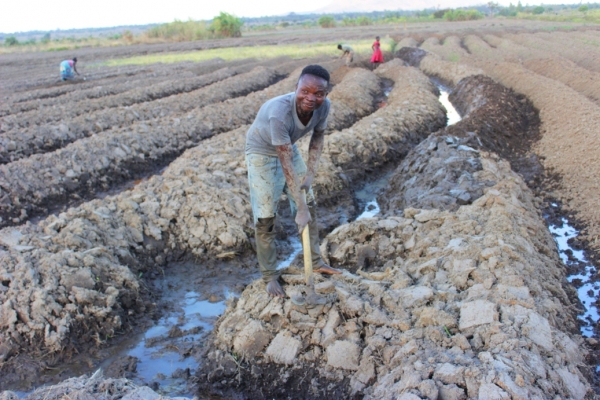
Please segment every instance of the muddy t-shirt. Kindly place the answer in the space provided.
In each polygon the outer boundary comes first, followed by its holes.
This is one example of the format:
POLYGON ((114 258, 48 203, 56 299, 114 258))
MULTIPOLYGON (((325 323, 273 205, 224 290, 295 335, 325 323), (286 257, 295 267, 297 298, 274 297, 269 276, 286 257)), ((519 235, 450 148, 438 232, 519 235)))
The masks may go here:
POLYGON ((259 111, 256 118, 247 133, 245 154, 259 154, 273 156, 277 156, 276 146, 290 144, 294 145, 295 142, 312 130, 322 131, 326 129, 328 115, 330 108, 330 102, 327 98, 320 107, 314 111, 311 119, 305 127, 297 116, 295 98, 296 100, 295 92, 276 97, 265 102, 259 111))

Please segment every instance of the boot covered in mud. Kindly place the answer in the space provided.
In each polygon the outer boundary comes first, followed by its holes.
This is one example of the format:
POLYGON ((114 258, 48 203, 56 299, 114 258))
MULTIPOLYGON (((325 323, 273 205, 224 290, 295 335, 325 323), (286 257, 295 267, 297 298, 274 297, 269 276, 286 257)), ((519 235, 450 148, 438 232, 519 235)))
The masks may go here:
POLYGON ((268 283, 279 278, 279 273, 277 270, 277 251, 275 239, 275 232, 274 228, 275 224, 275 217, 270 218, 259 218, 256 224, 255 231, 257 258, 264 282, 268 283))

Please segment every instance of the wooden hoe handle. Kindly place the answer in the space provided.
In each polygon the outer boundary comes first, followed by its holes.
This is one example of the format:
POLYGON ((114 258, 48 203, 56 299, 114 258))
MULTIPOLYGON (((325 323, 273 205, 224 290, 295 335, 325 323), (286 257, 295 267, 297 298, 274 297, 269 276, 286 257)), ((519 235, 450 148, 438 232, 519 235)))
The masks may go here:
MULTIPOLYGON (((313 279, 312 280, 313 271, 311 251, 310 243, 309 228, 307 224, 302 231, 302 241, 304 257, 305 281, 307 285, 312 285, 313 279)), ((304 199, 306 203, 306 194, 305 190, 302 190, 302 194, 304 199)))

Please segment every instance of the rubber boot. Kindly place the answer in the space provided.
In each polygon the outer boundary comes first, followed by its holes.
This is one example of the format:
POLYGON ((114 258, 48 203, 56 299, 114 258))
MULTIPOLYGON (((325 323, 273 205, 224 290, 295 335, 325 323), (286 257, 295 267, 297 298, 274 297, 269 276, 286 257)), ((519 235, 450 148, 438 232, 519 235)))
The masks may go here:
POLYGON ((310 243, 311 251, 311 256, 314 269, 318 269, 321 265, 325 264, 321 257, 320 250, 320 242, 317 219, 318 220, 317 210, 317 206, 315 202, 311 202, 308 206, 312 221, 308 224, 309 230, 310 243))
POLYGON ((266 283, 279 278, 279 273, 277 270, 277 252, 274 227, 275 223, 275 217, 270 218, 259 218, 256 224, 255 233, 257 256, 260 269, 263 279, 266 283))

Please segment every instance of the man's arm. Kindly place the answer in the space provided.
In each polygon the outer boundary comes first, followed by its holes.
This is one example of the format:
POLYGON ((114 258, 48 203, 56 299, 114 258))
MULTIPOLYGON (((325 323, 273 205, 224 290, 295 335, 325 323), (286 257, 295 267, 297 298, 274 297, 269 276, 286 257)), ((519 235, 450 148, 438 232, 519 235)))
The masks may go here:
POLYGON ((300 190, 304 189, 308 192, 312 184, 314 178, 318 169, 318 165, 322 151, 324 143, 324 131, 320 131, 315 129, 312 135, 309 145, 309 150, 307 168, 307 173, 305 177, 304 181, 301 185, 300 190))
POLYGON ((311 218, 304 196, 302 196, 298 177, 293 167, 293 149, 291 144, 287 144, 283 145, 275 146, 288 187, 298 208, 298 209, 295 221, 301 233, 306 225, 311 222, 311 218))

